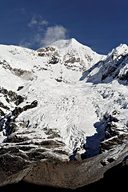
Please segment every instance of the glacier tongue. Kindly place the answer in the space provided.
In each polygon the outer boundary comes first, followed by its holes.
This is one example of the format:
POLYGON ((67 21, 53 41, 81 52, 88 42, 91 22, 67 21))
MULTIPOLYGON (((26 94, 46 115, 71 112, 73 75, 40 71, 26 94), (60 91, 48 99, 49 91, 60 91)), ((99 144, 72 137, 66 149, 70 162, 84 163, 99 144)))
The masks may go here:
POLYGON ((16 182, 25 177, 26 181, 31 182, 69 188, 76 188, 93 182, 101 178, 106 170, 120 162, 125 158, 127 151, 128 125, 127 119, 128 115, 128 93, 127 89, 128 75, 127 69, 128 53, 127 45, 121 45, 106 56, 98 54, 88 47, 81 44, 73 38, 69 40, 61 40, 54 43, 48 47, 41 48, 36 51, 16 46, 12 46, 0 45, 0 137, 0 159, 1 165, 0 170, 4 177, 0 179, 0 185, 16 182), (55 174, 53 179, 49 169, 54 169, 55 174), (14 159, 16 158, 22 165, 20 169, 14 159), (79 179, 74 176, 77 172, 81 173, 79 179), (61 176, 57 173, 65 169, 61 176), (9 161, 14 162, 9 166, 9 161), (87 171, 91 164, 90 172, 87 171), (9 169, 6 169, 5 161, 9 169), (87 177, 83 176, 87 172, 87 177), (43 171, 45 175, 41 175, 43 171), (68 166, 69 171, 66 170, 68 166))

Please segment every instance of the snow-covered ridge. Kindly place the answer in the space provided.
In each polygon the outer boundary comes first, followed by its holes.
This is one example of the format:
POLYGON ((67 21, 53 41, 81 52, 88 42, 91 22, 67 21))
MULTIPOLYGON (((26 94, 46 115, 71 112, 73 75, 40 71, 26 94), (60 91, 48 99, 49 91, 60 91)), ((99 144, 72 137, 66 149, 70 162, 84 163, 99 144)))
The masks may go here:
MULTIPOLYGON (((85 70, 89 69, 92 65, 105 57, 104 55, 100 55, 95 52, 90 48, 84 45, 83 45, 73 38, 69 40, 60 40, 53 43, 49 46, 54 49, 52 51, 55 49, 55 53, 56 58, 58 56, 62 62, 64 62, 66 67, 68 68, 79 70, 85 70)), ((40 49, 37 51, 42 52, 43 52, 42 54, 47 51, 44 49, 40 49)))
POLYGON ((65 49, 65 48, 77 50, 77 49, 81 49, 81 48, 88 51, 89 52, 95 52, 93 51, 92 50, 91 48, 80 43, 75 39, 73 37, 72 39, 66 40, 59 40, 51 44, 51 46, 54 46, 58 48, 59 49, 65 49))
POLYGON ((125 44, 121 44, 116 48, 111 51, 105 59, 99 62, 95 65, 90 68, 90 69, 85 72, 81 78, 81 80, 85 79, 86 81, 94 83, 109 83, 113 81, 113 80, 117 80, 119 83, 126 84, 128 83, 128 46, 125 44))
POLYGON ((111 56, 113 57, 113 59, 122 55, 124 55, 128 54, 128 46, 125 44, 120 44, 120 45, 111 51, 108 55, 108 57, 111 56))

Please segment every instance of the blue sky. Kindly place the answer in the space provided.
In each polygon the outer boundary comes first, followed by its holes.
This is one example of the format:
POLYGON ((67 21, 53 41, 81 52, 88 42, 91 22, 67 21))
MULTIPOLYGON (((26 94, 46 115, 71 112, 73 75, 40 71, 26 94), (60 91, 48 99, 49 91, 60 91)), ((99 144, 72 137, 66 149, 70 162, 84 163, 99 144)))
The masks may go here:
POLYGON ((59 39, 75 38, 81 43, 89 46, 97 52, 102 53, 108 53, 113 48, 117 46, 121 43, 128 43, 128 1, 126 0, 61 0, 24 0, 20 1, 16 0, 0 0, 0 44, 13 44, 20 45, 28 47, 35 49, 48 44, 53 41, 59 39))

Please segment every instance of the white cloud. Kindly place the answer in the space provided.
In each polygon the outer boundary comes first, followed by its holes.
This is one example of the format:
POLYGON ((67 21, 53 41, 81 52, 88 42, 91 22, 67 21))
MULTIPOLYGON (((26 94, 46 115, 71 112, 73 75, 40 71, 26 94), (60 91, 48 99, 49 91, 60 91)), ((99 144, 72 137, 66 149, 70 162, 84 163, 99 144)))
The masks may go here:
POLYGON ((46 46, 58 40, 62 39, 66 39, 66 35, 67 31, 65 27, 64 29, 64 27, 60 25, 55 25, 57 26, 52 26, 47 28, 43 38, 41 39, 40 44, 42 46, 46 46))
POLYGON ((31 26, 37 25, 38 21, 33 17, 29 23, 28 22, 28 27, 33 27, 31 26))
POLYGON ((49 24, 48 23, 47 21, 40 18, 40 20, 37 20, 36 16, 31 19, 31 22, 29 24, 29 28, 31 28, 32 32, 32 33, 28 39, 25 38, 20 41, 19 45, 23 47, 33 48, 36 49, 40 47, 47 46, 52 43, 58 40, 62 39, 66 39, 67 33, 67 29, 61 25, 49 26, 51 27, 45 26, 49 24))
POLYGON ((35 48, 33 47, 38 48, 40 47, 40 43, 42 39, 42 35, 39 33, 38 33, 33 36, 29 38, 31 39, 25 40, 27 39, 22 39, 19 44, 19 46, 29 48, 35 48))
POLYGON ((19 46, 28 48, 32 48, 31 47, 32 44, 24 39, 20 41, 19 46))
POLYGON ((28 27, 38 27, 39 29, 44 26, 47 26, 48 25, 48 21, 44 19, 40 16, 33 16, 28 24, 28 27))

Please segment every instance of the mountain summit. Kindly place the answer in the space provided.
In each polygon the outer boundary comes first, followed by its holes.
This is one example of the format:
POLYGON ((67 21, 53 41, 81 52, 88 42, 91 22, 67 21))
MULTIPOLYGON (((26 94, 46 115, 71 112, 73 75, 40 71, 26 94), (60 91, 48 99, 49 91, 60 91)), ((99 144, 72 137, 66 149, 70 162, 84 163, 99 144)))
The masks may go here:
POLYGON ((100 55, 95 52, 90 48, 81 44, 74 39, 68 40, 60 40, 51 44, 50 46, 41 48, 36 51, 22 47, 14 46, 0 45, 0 141, 0 176, 0 185, 4 185, 17 182, 23 179, 28 182, 37 184, 68 188, 77 188, 81 186, 86 185, 102 178, 104 174, 107 170, 121 162, 127 163, 128 139, 128 93, 127 89, 128 79, 128 50, 127 45, 121 45, 106 56, 100 55))
POLYGON ((84 79, 85 78, 88 82, 99 83, 109 83, 113 81, 114 80, 118 81, 121 84, 126 84, 127 86, 128 80, 128 46, 125 44, 121 44, 116 48, 111 51, 105 59, 99 62, 84 73, 82 78, 80 79, 84 79))
POLYGON ((70 49, 69 51, 72 51, 70 50, 72 49, 77 50, 84 48, 82 49, 87 50, 91 52, 94 52, 91 50, 92 49, 78 42, 75 38, 72 38, 68 40, 59 40, 51 44, 50 46, 54 46, 58 48, 59 49, 66 49, 66 48, 70 49))
POLYGON ((85 70, 89 68, 95 63, 96 63, 104 57, 105 56, 100 55, 95 52, 90 48, 87 46, 83 45, 76 40, 77 39, 71 38, 73 39, 65 40, 59 40, 50 45, 59 49, 60 54, 63 58, 63 61, 67 63, 77 63, 77 65, 81 64, 81 69, 83 69, 85 70))

